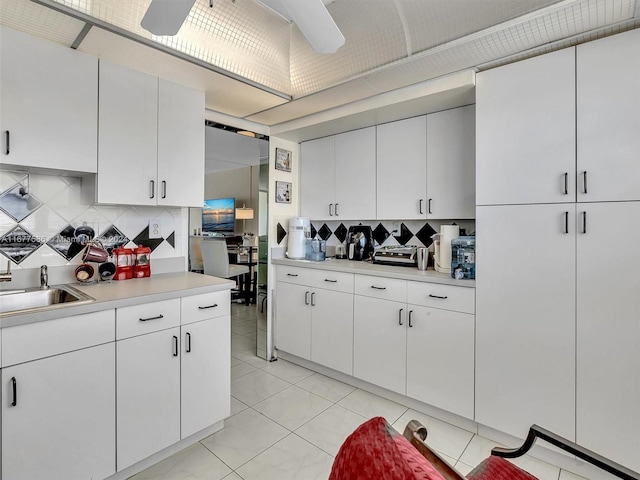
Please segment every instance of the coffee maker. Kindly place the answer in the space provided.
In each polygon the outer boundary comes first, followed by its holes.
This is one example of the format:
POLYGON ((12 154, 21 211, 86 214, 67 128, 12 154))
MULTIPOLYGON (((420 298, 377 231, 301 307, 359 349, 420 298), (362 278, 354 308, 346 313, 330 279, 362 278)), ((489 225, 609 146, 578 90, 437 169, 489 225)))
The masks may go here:
POLYGON ((374 252, 374 241, 371 227, 369 226, 358 225, 349 227, 347 238, 347 253, 349 260, 359 260, 357 261, 368 260, 374 252))

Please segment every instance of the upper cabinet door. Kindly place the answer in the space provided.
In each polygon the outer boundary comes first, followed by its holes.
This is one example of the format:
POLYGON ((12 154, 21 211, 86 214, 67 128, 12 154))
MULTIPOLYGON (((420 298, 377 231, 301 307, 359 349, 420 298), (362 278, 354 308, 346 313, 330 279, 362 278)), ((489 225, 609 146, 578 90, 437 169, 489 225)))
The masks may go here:
POLYGON ((334 135, 301 143, 301 187, 300 191, 301 203, 301 215, 314 220, 323 220, 334 219, 335 211, 334 160, 334 135))
POLYGON ((382 220, 387 219, 426 219, 427 204, 426 183, 426 116, 420 116, 377 126, 377 218, 382 220))
POLYGON ((154 76, 106 61, 100 60, 99 122, 97 193, 98 203, 110 203, 140 205, 155 205, 159 190, 157 175, 157 152, 158 78, 154 76))
POLYGON ((26 34, 3 27, 0 31, 0 56, 2 63, 0 74, 0 128, 2 133, 0 163, 72 171, 95 173, 97 168, 97 130, 98 62, 96 58, 26 34))
POLYGON ((157 201, 158 205, 202 207, 204 199, 204 113, 205 106, 204 92, 199 91, 161 79, 159 83, 158 116, 158 157, 157 161, 159 189, 157 201))
POLYGON ((335 136, 335 215, 338 220, 364 220, 376 218, 376 134, 375 127, 370 127, 335 136))
POLYGON ((476 168, 477 188, 476 197, 478 205, 575 202, 575 48, 570 48, 479 73, 476 78, 476 168))
POLYGON ((578 176, 578 202, 640 200, 640 170, 638 166, 638 153, 640 149, 640 91, 639 87, 640 69, 640 29, 627 32, 577 46, 577 154, 578 176), (584 184, 585 174, 587 182, 586 189, 584 184))
POLYGON ((475 106, 471 105, 427 115, 427 219, 475 219, 475 106))

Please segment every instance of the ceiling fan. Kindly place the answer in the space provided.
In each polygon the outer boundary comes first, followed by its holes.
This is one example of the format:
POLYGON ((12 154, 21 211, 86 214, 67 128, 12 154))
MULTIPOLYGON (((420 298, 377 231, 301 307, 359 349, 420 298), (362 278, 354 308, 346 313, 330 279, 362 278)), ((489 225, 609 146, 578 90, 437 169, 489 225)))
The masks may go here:
MULTIPOLYGON (((316 53, 333 53, 344 44, 345 39, 325 6, 330 0, 255 0, 257 1, 289 22, 295 23, 303 34, 316 53)), ((153 34, 160 36, 165 35, 172 36, 176 34, 187 17, 196 0, 152 0, 141 22, 141 26, 153 34)), ((210 6, 213 6, 213 0, 210 0, 210 6)))

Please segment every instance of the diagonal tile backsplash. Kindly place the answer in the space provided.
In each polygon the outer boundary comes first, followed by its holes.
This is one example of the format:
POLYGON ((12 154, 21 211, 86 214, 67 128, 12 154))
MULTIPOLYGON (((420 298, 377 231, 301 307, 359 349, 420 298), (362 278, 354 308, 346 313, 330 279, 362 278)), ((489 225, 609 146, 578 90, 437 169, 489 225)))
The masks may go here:
POLYGON ((152 260, 184 257, 184 235, 181 230, 184 223, 185 209, 160 207, 138 207, 122 205, 97 205, 83 187, 83 178, 7 171, 0 171, 0 256, 12 260, 12 268, 36 268, 43 264, 59 266, 80 264, 82 246, 75 236, 76 228, 85 224, 93 229, 96 237, 103 241, 108 250, 120 246, 133 247, 144 245, 153 248, 152 260), (161 238, 150 239, 148 229, 151 220, 157 221, 162 225, 161 238))

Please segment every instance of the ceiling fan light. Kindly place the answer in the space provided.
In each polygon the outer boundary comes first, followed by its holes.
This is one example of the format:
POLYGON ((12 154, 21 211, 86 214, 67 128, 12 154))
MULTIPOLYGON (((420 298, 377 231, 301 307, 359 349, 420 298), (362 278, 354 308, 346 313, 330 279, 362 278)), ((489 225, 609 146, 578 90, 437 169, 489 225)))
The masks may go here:
POLYGON ((152 0, 141 22, 142 27, 151 33, 157 36, 172 36, 177 34, 192 8, 196 0, 152 0))

